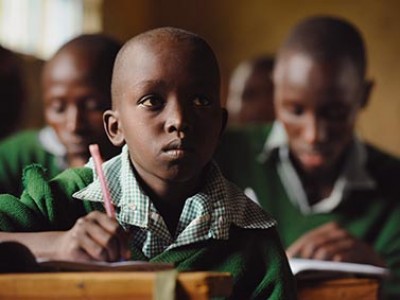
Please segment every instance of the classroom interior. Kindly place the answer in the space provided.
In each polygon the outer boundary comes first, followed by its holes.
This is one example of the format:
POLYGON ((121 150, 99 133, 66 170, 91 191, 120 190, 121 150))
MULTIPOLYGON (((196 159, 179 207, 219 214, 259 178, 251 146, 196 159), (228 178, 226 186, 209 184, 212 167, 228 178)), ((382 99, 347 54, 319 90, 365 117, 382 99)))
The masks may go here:
MULTIPOLYGON (((235 67, 242 61, 263 54, 274 55, 290 29, 302 19, 315 15, 329 15, 342 17, 355 24, 363 34, 366 43, 368 60, 367 76, 375 83, 367 108, 362 113, 357 124, 357 133, 364 139, 389 153, 400 156, 400 136, 397 130, 400 130, 400 60, 397 55, 400 51, 400 19, 398 15, 400 1, 396 0, 377 1, 373 0, 257 0, 250 1, 238 0, 233 1, 223 0, 213 1, 207 0, 73 0, 82 2, 83 18, 82 33, 102 32, 118 39, 123 42, 140 33, 150 29, 165 26, 179 27, 199 34, 209 42, 218 57, 222 76, 221 97, 223 104, 226 100, 229 78, 235 67)), ((28 87, 28 103, 24 108, 21 129, 40 128, 44 123, 40 81, 40 74, 46 58, 20 53, 23 58, 28 87)), ((379 285, 375 282, 363 282, 362 293, 376 293, 379 285)), ((0 278, 14 290, 18 288, 5 281, 12 280, 14 285, 17 281, 12 278, 0 278)), ((44 278, 39 284, 43 284, 43 290, 47 286, 49 278, 44 278)), ((73 280, 81 282, 80 278, 60 281, 69 284, 73 280)), ((328 286, 329 293, 337 289, 337 286, 328 286)), ((66 294, 66 299, 76 292, 66 290, 72 294, 66 294)), ((324 294, 317 294, 314 299, 318 299, 324 294)), ((308 294, 301 299, 311 299, 308 294)), ((104 292, 100 289, 99 295, 104 292)))
MULTIPOLYGON (((400 60, 397 55, 400 51, 400 20, 398 16, 400 2, 396 0, 377 1, 373 0, 326 0, 322 1, 310 0, 280 0, 230 1, 226 0, 214 1, 194 1, 172 0, 167 1, 151 0, 87 0, 83 1, 85 22, 82 31, 101 31, 124 41, 139 33, 152 28, 163 26, 175 26, 195 32, 206 38, 212 46, 218 56, 222 73, 222 101, 226 98, 227 84, 231 72, 240 61, 263 53, 274 54, 287 33, 293 25, 305 17, 318 14, 341 16, 357 25, 364 35, 368 52, 368 77, 374 81, 374 86, 368 107, 364 110, 357 125, 358 133, 368 141, 392 154, 400 155, 400 136, 397 132, 400 128, 400 103, 399 96, 400 60), (90 6, 91 10, 84 10, 90 6)), ((43 123, 40 93, 39 74, 43 62, 33 56, 26 56, 27 71, 29 78, 29 102, 25 110, 23 121, 23 128, 40 127, 43 123)))

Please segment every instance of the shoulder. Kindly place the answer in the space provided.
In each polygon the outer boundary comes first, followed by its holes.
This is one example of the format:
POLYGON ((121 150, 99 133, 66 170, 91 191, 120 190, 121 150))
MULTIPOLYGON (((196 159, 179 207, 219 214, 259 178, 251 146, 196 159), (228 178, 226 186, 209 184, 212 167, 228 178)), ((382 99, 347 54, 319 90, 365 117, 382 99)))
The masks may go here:
POLYGON ((227 180, 226 179, 227 203, 229 212, 232 217, 232 223, 239 227, 249 229, 268 229, 275 226, 276 222, 274 218, 257 204, 246 196, 237 186, 227 180))
POLYGON ((21 149, 26 149, 27 146, 31 147, 32 145, 39 146, 39 142, 38 137, 39 131, 37 130, 27 130, 15 134, 7 138, 0 143, 0 150, 3 149, 8 149, 13 148, 17 150, 23 148, 21 149))
POLYGON ((400 174, 400 159, 373 146, 369 144, 364 144, 366 148, 367 154, 367 168, 374 172, 389 172, 392 174, 400 174))
POLYGON ((72 193, 89 185, 93 180, 93 172, 91 168, 85 167, 78 168, 73 168, 67 169, 52 179, 51 182, 60 186, 64 189, 70 193, 72 193))
POLYGON ((252 172, 245 171, 252 168, 258 156, 262 151, 265 143, 271 130, 272 126, 268 125, 260 125, 256 126, 249 126, 238 128, 229 128, 222 137, 214 157, 223 171, 224 175, 228 177, 228 178, 237 182, 237 179, 244 180, 244 174, 252 172))
POLYGON ((92 180, 92 170, 85 167, 72 169, 68 169, 64 171, 52 179, 48 178, 47 172, 45 168, 39 164, 33 164, 26 167, 23 172, 23 180, 25 191, 31 194, 45 194, 49 193, 54 189, 50 186, 55 186, 63 191, 67 194, 71 194, 75 191, 80 189, 88 185, 92 180))
POLYGON ((7 138, 0 143, 0 157, 9 161, 19 161, 19 160, 30 163, 30 161, 35 162, 34 158, 39 158, 44 157, 49 154, 45 150, 41 144, 39 140, 39 130, 26 130, 28 131, 23 131, 7 138))
POLYGON ((369 173, 372 177, 377 183, 379 188, 384 192, 389 194, 396 195, 396 197, 400 195, 400 159, 381 150, 369 144, 365 144, 367 153, 367 162, 366 167, 369 173))
POLYGON ((223 144, 231 145, 237 145, 238 142, 246 142, 245 145, 253 147, 257 150, 261 151, 264 144, 270 133, 272 129, 272 124, 268 124, 266 125, 252 125, 240 127, 232 127, 227 129, 223 135, 221 139, 222 146, 223 144))

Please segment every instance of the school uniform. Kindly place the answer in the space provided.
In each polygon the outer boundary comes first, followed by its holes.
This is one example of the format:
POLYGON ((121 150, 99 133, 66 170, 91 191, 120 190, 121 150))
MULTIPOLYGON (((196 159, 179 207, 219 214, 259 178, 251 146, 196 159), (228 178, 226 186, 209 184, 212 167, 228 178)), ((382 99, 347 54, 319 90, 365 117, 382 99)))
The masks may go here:
POLYGON ((394 276, 385 283, 384 290, 388 298, 391 294, 395 298, 400 296, 400 160, 382 152, 355 137, 347 153, 343 167, 330 196, 313 205, 310 205, 300 179, 290 159, 286 136, 278 122, 273 126, 255 126, 242 129, 233 129, 224 136, 217 158, 223 173, 227 178, 237 184, 256 202, 275 217, 278 223, 277 229, 286 248, 305 233, 328 222, 336 221, 350 233, 372 246, 385 261, 394 276))
POLYGON ((18 133, 7 138, 0 143, 0 193, 7 193, 19 196, 22 191, 22 174, 25 167, 33 163, 40 163, 47 171, 47 175, 51 178, 58 174, 67 167, 65 156, 65 147, 59 141, 53 129, 48 126, 40 130, 29 130, 18 133))
MULTIPOLYGON (((132 259, 149 261, 174 263, 178 270, 224 271, 232 273, 234 280, 233 299, 296 299, 296 294, 293 279, 285 255, 275 228, 275 220, 245 196, 241 191, 222 176, 218 167, 212 162, 207 168, 204 184, 197 193, 186 200, 177 227, 175 235, 171 236, 159 212, 139 185, 129 159, 128 150, 125 145, 121 154, 104 163, 103 167, 115 208, 117 220, 130 234, 131 238, 129 242, 132 253, 132 259)), ((19 231, 66 230, 72 227, 78 218, 94 210, 104 211, 100 184, 90 160, 86 167, 66 170, 51 181, 47 180, 42 168, 36 164, 27 168, 24 175, 25 191, 20 199, 7 195, 0 196, 0 229, 4 231, 19 231)))

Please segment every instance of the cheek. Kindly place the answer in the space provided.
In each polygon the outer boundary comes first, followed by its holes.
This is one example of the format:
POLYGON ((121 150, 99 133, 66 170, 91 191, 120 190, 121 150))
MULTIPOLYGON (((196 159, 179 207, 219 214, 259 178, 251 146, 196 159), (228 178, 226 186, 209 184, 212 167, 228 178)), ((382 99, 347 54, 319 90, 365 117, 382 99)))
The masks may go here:
POLYGON ((282 123, 284 127, 289 140, 290 141, 298 139, 301 135, 304 130, 303 126, 301 123, 297 122, 290 122, 283 120, 281 120, 281 124, 282 123))
POLYGON ((332 125, 329 129, 329 133, 328 131, 330 141, 331 141, 337 145, 335 146, 341 147, 347 145, 347 144, 353 137, 354 125, 346 123, 342 124, 339 124, 334 126, 332 125))
POLYGON ((60 123, 64 121, 64 115, 56 112, 50 109, 45 109, 44 113, 45 117, 47 123, 51 125, 51 124, 55 124, 60 123))
POLYGON ((50 126, 58 133, 64 130, 65 128, 65 115, 63 114, 57 113, 53 111, 49 110, 45 110, 45 117, 46 123, 50 126))
POLYGON ((204 122, 205 125, 198 129, 196 133, 196 135, 199 140, 199 147, 201 147, 203 155, 212 156, 218 143, 220 139, 222 127, 221 122, 221 120, 216 120, 212 122, 204 122))

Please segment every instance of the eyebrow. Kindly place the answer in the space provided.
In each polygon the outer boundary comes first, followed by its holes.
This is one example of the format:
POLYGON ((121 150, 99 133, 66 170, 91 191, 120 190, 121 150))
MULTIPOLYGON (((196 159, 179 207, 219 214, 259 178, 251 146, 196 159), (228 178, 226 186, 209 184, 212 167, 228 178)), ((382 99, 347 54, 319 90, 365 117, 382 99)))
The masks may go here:
POLYGON ((143 87, 154 86, 165 87, 166 85, 166 83, 162 80, 143 80, 139 82, 136 82, 138 83, 132 85, 132 87, 139 87, 139 88, 143 87))

